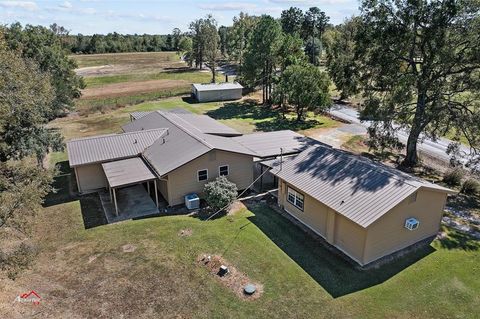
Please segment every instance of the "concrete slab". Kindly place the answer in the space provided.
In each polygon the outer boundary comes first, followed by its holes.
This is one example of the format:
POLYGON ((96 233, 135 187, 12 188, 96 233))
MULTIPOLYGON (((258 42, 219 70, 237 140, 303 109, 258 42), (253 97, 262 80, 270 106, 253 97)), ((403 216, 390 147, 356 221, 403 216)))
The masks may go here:
POLYGON ((119 189, 116 190, 117 203, 119 212, 116 217, 114 204, 110 199, 109 192, 105 191, 99 193, 102 204, 108 224, 126 220, 150 216, 160 215, 159 211, 154 201, 148 194, 142 184, 128 187, 119 189))

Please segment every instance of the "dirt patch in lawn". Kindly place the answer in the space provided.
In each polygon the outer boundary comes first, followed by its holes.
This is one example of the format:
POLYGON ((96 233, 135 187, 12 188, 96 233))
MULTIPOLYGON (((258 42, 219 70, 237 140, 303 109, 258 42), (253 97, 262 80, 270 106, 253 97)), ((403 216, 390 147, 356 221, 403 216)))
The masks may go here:
POLYGON ((183 229, 179 231, 178 236, 183 237, 189 237, 193 234, 193 230, 189 228, 185 229, 183 229))
POLYGON ((134 252, 136 250, 136 246, 135 246, 131 244, 126 244, 122 246, 122 251, 126 253, 134 252))
POLYGON ((228 215, 232 215, 246 208, 246 207, 242 202, 237 200, 238 201, 233 202, 229 208, 228 211, 228 215))
POLYGON ((240 271, 234 266, 219 255, 202 254, 198 257, 197 262, 200 266, 204 267, 218 280, 225 286, 235 293, 237 296, 243 300, 254 300, 260 298, 263 293, 264 288, 262 284, 253 281, 244 273, 240 271), (251 295, 249 295, 244 292, 244 287, 248 284, 252 284, 256 287, 256 291, 251 295), (220 268, 222 265, 228 267, 228 273, 221 275, 220 268))
POLYGON ((184 80, 151 80, 147 81, 130 82, 110 84, 102 86, 103 87, 88 88, 82 91, 82 99, 91 99, 115 97, 134 95, 140 93, 148 93, 162 90, 175 89, 182 87, 186 87, 190 84, 184 80))

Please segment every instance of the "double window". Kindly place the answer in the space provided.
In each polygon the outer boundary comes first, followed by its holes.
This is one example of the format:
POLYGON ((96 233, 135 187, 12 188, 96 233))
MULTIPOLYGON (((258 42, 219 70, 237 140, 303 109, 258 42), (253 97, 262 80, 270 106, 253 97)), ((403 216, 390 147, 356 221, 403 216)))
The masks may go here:
POLYGON ((197 173, 197 177, 199 182, 202 181, 204 181, 208 179, 208 170, 206 169, 202 170, 199 170, 197 173))
POLYGON ((287 201, 299 209, 303 211, 304 207, 304 195, 288 187, 287 190, 287 201))
POLYGON ((229 166, 227 165, 223 165, 225 166, 219 166, 219 176, 228 176, 229 174, 229 166))

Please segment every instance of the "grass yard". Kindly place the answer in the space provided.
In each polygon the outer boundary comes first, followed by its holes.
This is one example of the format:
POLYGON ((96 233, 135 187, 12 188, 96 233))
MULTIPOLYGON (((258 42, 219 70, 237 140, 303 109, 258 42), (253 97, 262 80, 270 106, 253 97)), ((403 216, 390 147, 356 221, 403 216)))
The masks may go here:
POLYGON ((77 101, 76 106, 78 111, 83 114, 89 114, 127 105, 131 105, 163 98, 190 93, 190 84, 196 82, 203 83, 211 81, 211 72, 191 69, 185 64, 175 52, 152 52, 147 53, 98 54, 94 55, 73 55, 72 58, 76 60, 79 66, 77 73, 83 76, 87 87, 82 92, 82 98, 77 101))
POLYGON ((4 279, 0 281, 0 318, 21 318, 37 316, 44 318, 97 318, 101 317, 152 318, 356 318, 478 318, 480 282, 477 275, 479 270, 478 243, 451 231, 448 237, 410 255, 401 261, 368 271, 360 271, 313 240, 301 230, 263 204, 251 204, 231 215, 206 222, 193 217, 173 216, 137 220, 85 229, 101 222, 98 199, 93 195, 73 198, 66 192, 71 177, 67 165, 61 163, 56 185, 63 190, 59 193, 50 195, 37 219, 34 236, 38 245, 39 253, 33 266, 14 281, 4 279), (259 299, 250 302, 240 299, 196 262, 198 256, 205 253, 218 254, 254 281, 263 284, 264 292, 259 299), (41 305, 34 306, 11 302, 15 296, 33 288, 42 298, 41 305), (191 236, 180 236, 181 231, 188 229, 191 236))

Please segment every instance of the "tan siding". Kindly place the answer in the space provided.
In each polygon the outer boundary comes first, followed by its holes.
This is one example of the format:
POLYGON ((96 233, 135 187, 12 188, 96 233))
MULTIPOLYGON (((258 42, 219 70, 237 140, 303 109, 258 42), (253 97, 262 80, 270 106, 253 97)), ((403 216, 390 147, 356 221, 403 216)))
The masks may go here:
POLYGON ((75 170, 77 175, 77 179, 79 184, 79 192, 86 192, 94 190, 101 188, 107 187, 107 183, 105 175, 103 170, 101 164, 92 164, 90 165, 85 165, 76 167, 75 170))
MULTIPOLYGON (((281 196, 283 200, 283 205, 285 210, 298 219, 312 228, 323 237, 326 237, 327 216, 328 212, 328 207, 310 197, 310 196, 304 194, 304 211, 302 211, 287 201, 287 191, 285 186, 281 196)), ((292 189, 296 190, 295 188, 292 189)))
POLYGON ((366 235, 366 230, 362 227, 343 216, 337 213, 335 219, 335 225, 334 246, 338 247, 341 250, 349 256, 361 264, 363 264, 363 257, 364 247, 366 235))
POLYGON ((205 184, 219 176, 218 167, 224 165, 229 165, 229 174, 227 178, 236 184, 239 191, 246 188, 253 182, 253 158, 252 156, 222 151, 214 150, 206 154, 179 168, 168 174, 168 185, 169 205, 176 205, 184 203, 184 196, 189 193, 195 192, 201 196, 205 184), (208 180, 204 181, 198 182, 197 177, 197 172, 204 169, 208 169, 208 180))
POLYGON ((424 189, 420 189, 417 194, 417 199, 412 204, 409 197, 367 228, 368 232, 364 259, 366 264, 367 263, 406 247, 437 233, 439 228, 447 195, 442 192, 438 192, 424 189), (411 231, 404 227, 405 220, 411 217, 416 218, 420 223, 418 229, 411 231))

